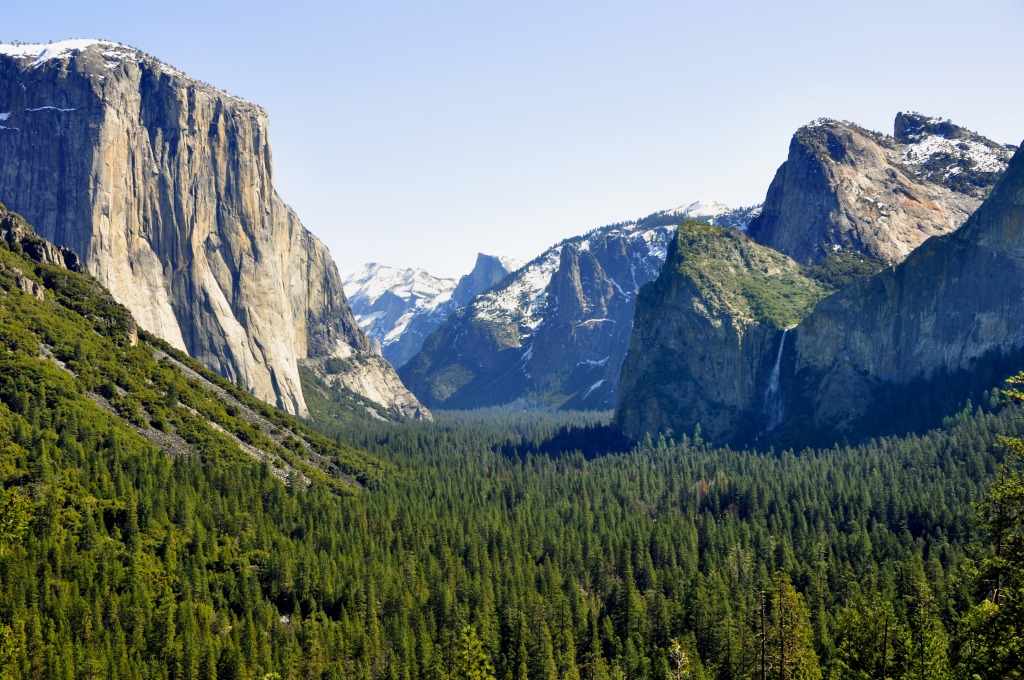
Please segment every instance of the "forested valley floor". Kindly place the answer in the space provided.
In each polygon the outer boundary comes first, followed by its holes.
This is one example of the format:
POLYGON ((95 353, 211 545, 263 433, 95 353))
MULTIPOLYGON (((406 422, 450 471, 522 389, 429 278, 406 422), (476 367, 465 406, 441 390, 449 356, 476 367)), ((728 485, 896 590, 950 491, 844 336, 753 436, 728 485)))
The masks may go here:
POLYGON ((628 444, 607 425, 611 414, 554 413, 516 407, 438 415, 436 423, 388 423, 358 416, 346 400, 306 373, 304 389, 315 418, 305 425, 276 411, 149 335, 137 337, 129 313, 91 278, 45 261, 46 244, 23 228, 18 241, 0 241, 0 675, 13 678, 293 679, 302 678, 414 679, 796 678, 1020 678, 1024 645, 1024 483, 1021 470, 1024 396, 1014 389, 990 393, 933 432, 818 450, 754 452, 716 448, 694 436, 628 444))
POLYGON ((386 474, 350 496, 315 483, 282 482, 256 461, 196 454, 174 458, 105 426, 11 405, 5 397, 0 422, 5 445, 3 475, 10 518, 26 520, 20 540, 9 542, 0 560, 0 621, 8 622, 6 672, 12 677, 282 678, 436 678, 475 677, 520 678, 763 678, 866 678, 1019 677, 1020 604, 990 602, 994 587, 1013 594, 1020 580, 994 581, 990 545, 976 509, 1007 450, 997 438, 1024 433, 1024 412, 1018 407, 969 408, 932 434, 796 453, 719 450, 692 438, 644 442, 629 451, 589 457, 582 451, 550 451, 545 442, 573 440, 567 433, 600 430, 605 416, 494 410, 471 414, 443 413, 433 425, 345 424, 328 433, 383 459, 386 474))

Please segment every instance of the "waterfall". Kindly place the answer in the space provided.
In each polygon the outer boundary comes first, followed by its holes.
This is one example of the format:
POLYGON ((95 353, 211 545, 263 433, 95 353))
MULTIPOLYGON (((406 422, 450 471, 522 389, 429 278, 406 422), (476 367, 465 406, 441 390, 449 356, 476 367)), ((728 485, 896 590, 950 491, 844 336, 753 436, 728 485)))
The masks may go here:
POLYGON ((783 418, 783 402, 779 387, 780 367, 786 336, 789 330, 784 328, 780 341, 775 362, 769 380, 764 399, 764 411, 767 418, 766 431, 772 431, 780 424, 783 418))

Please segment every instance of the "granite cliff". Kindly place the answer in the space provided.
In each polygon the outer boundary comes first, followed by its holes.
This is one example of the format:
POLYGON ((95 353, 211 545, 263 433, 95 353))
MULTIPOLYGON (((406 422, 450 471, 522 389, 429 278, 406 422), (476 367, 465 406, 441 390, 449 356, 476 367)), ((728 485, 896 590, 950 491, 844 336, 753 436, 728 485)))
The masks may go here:
MULTIPOLYGON (((736 304, 709 304, 708 282, 725 282, 724 290, 735 296, 751 288, 742 280, 763 272, 774 289, 790 275, 825 279, 822 266, 774 270, 750 256, 718 256, 693 267, 686 267, 693 244, 681 241, 657 282, 642 291, 629 356, 624 366, 616 421, 633 437, 659 432, 690 433, 698 422, 707 437, 720 442, 749 443, 759 438, 792 444, 825 443, 934 425, 937 414, 949 413, 1024 366, 1024 191, 1024 154, 1017 152, 985 201, 958 230, 929 239, 900 262, 869 277, 855 277, 818 302, 799 306, 803 311, 781 322, 750 324, 736 304), (732 280, 722 276, 722 259, 733 262, 740 276, 732 280), (723 316, 707 313, 709 308, 732 310, 723 316)), ((812 298, 830 292, 826 284, 812 298)))
POLYGON ((905 424, 898 414, 941 398, 954 404, 995 384, 1024 366, 1024 188, 1024 153, 1018 151, 989 197, 958 231, 929 240, 898 266, 858 282, 823 301, 793 332, 792 352, 783 363, 782 385, 788 406, 790 427, 808 426, 841 434, 864 432, 879 420, 896 429, 905 424))
POLYGON ((895 120, 895 136, 886 136, 846 122, 822 119, 799 129, 792 138, 788 158, 771 182, 761 214, 750 223, 749 232, 756 240, 805 264, 819 264, 838 251, 854 251, 889 265, 901 261, 929 237, 954 231, 977 208, 1006 166, 1015 147, 1001 145, 947 121, 901 112, 895 120))
POLYGON ((31 221, 45 238, 78 251, 88 269, 135 317, 140 325, 234 381, 243 384, 257 397, 295 414, 307 414, 297 366, 303 361, 319 368, 327 359, 360 357, 351 385, 367 387, 388 411, 409 416, 425 413, 382 358, 375 356, 349 309, 336 268, 324 245, 303 226, 274 190, 267 115, 261 108, 196 81, 133 48, 109 42, 82 40, 46 45, 0 45, 0 198, 31 221))
POLYGON ((557 244, 461 309, 425 341, 422 349, 399 373, 417 396, 430 407, 467 408, 507 403, 521 398, 559 408, 611 408, 615 404, 621 366, 628 345, 639 288, 657 277, 676 226, 695 212, 712 211, 712 218, 743 228, 757 209, 732 210, 719 204, 701 202, 653 214, 638 221, 607 226, 557 244))
POLYGON ((697 426, 712 440, 740 440, 776 426, 781 419, 778 397, 778 357, 788 332, 826 293, 826 288, 790 258, 758 244, 742 233, 697 222, 682 223, 669 249, 666 263, 657 279, 641 289, 629 350, 624 362, 616 410, 616 424, 634 439, 645 433, 693 434, 697 426))

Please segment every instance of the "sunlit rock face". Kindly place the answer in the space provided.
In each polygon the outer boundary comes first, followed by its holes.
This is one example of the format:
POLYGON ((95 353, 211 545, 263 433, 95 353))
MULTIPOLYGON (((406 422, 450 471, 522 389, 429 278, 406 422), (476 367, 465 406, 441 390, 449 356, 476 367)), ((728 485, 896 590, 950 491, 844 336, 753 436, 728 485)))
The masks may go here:
POLYGON ((954 231, 975 211, 1005 168, 1015 147, 999 144, 951 123, 914 114, 897 114, 893 136, 882 135, 847 122, 821 119, 799 129, 791 141, 788 159, 779 169, 767 193, 762 212, 750 223, 749 232, 757 241, 806 264, 819 264, 837 250, 852 250, 889 264, 899 263, 928 238, 954 231))
MULTIPOLYGON (((350 312, 334 262, 321 242, 307 230, 274 190, 266 111, 189 77, 133 48, 101 41, 79 40, 49 45, 0 45, 0 200, 26 217, 44 237, 78 251, 88 268, 137 319, 141 327, 169 341, 266 401, 295 414, 308 414, 299 379, 298 363, 332 356, 371 355, 370 345, 350 312)), ((420 407, 386 362, 365 362, 383 374, 371 383, 391 386, 374 394, 398 410, 414 414, 420 407)))

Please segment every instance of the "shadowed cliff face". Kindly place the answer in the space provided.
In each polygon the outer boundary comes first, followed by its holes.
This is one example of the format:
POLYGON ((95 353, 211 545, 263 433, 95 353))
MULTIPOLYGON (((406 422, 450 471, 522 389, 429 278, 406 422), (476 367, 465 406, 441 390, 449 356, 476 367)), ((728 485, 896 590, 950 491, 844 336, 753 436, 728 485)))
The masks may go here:
POLYGON ((468 408, 506 403, 522 398, 564 408, 610 408, 614 405, 621 365, 627 347, 639 288, 655 278, 662 265, 666 246, 680 217, 668 213, 653 215, 636 223, 602 228, 555 245, 454 314, 424 342, 422 350, 400 369, 403 379, 429 407, 468 408))
MULTIPOLYGON (((320 241, 307 231, 274 191, 266 112, 258 107, 197 82, 131 48, 110 43, 78 41, 33 49, 9 46, 0 51, 0 198, 35 224, 42 236, 80 252, 87 267, 146 328, 233 380, 241 381, 257 396, 292 413, 307 414, 298 374, 298 361, 369 353, 369 344, 350 313, 334 263, 320 241)), ((377 384, 393 383, 378 395, 400 411, 414 412, 418 405, 383 362, 365 362, 380 374, 366 379, 377 384)))
POLYGON ((802 263, 821 263, 828 255, 839 250, 853 250, 886 263, 898 263, 929 237, 954 231, 975 210, 1004 169, 1013 150, 945 121, 903 112, 896 117, 895 137, 884 136, 845 122, 821 120, 799 129, 792 140, 787 161, 780 167, 768 191, 761 215, 752 221, 748 232, 760 243, 776 249, 802 263))
MULTIPOLYGON (((930 424, 969 398, 1024 367, 1024 156, 1018 150, 988 198, 958 231, 928 240, 900 264, 855 281, 820 302, 789 331, 780 330, 799 320, 790 314, 769 325, 743 311, 744 291, 756 290, 743 280, 762 271, 768 281, 781 282, 787 269, 758 262, 748 244, 736 242, 732 250, 709 246, 701 248, 709 257, 693 258, 695 239, 684 245, 684 229, 659 279, 641 292, 631 346, 624 367, 616 420, 630 436, 661 432, 688 433, 699 423, 706 436, 716 441, 749 443, 760 436, 794 444, 826 444, 837 439, 901 431, 930 424)), ((797 300, 792 291, 781 290, 782 299, 797 300)))
POLYGON ((899 265, 842 291, 824 301, 795 331, 793 364, 788 366, 790 401, 799 406, 815 427, 844 432, 860 428, 864 417, 877 410, 881 396, 916 382, 924 386, 940 377, 978 371, 994 360, 1019 355, 1024 347, 1024 187, 1024 155, 1018 152, 989 198, 960 229, 950 235, 930 240, 899 265))
POLYGON ((692 434, 698 425, 706 438, 721 442, 750 441, 759 433, 777 426, 782 417, 778 370, 787 332, 825 293, 821 285, 805 276, 794 260, 757 244, 741 233, 698 223, 681 225, 658 279, 640 291, 631 343, 623 367, 615 419, 621 430, 635 439, 646 433, 692 434))

